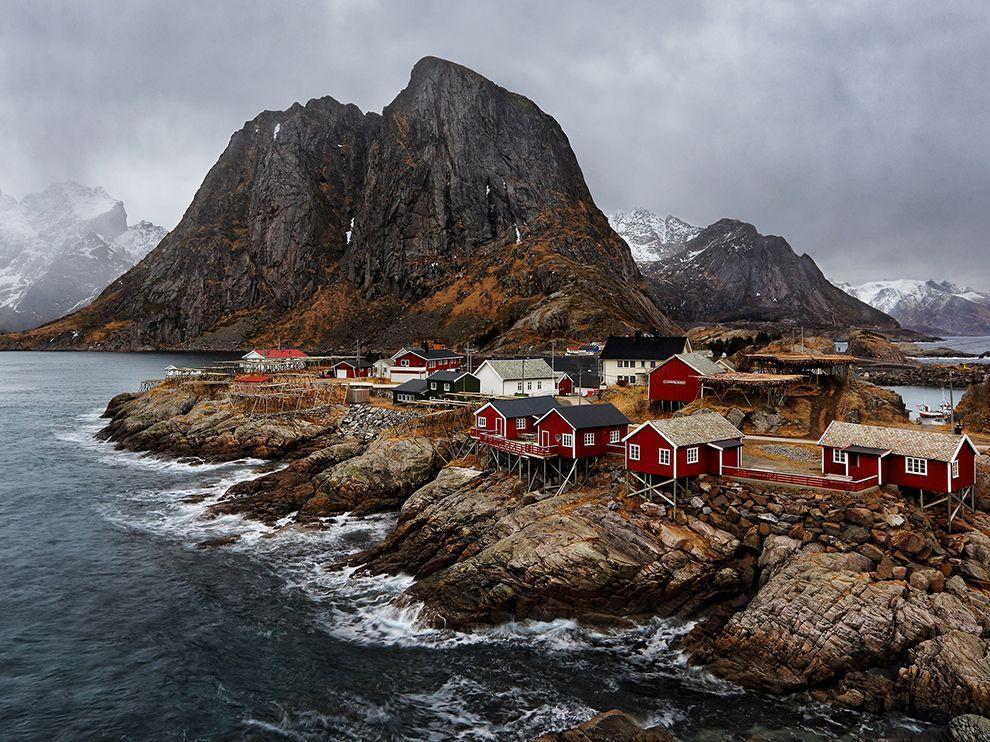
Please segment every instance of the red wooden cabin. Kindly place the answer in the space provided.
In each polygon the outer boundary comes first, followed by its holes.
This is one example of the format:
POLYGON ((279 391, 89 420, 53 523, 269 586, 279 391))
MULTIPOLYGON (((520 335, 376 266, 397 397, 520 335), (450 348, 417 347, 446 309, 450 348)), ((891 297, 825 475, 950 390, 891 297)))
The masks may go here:
POLYGON ((879 485, 890 484, 915 490, 947 494, 967 489, 975 483, 977 449, 968 436, 931 431, 880 427, 833 421, 818 442, 822 449, 822 470, 824 474, 846 476, 855 481, 876 478, 879 485))
POLYGON ((597 457, 610 453, 623 453, 622 439, 626 434, 631 421, 612 404, 598 404, 562 406, 554 408, 538 419, 535 424, 537 443, 541 446, 550 449, 559 456, 572 459, 597 457))
POLYGON ((354 359, 346 359, 338 362, 330 367, 330 375, 337 378, 366 378, 371 376, 372 368, 372 364, 364 360, 358 361, 354 359))
POLYGON ((426 369, 430 372, 445 370, 454 370, 459 369, 464 357, 453 351, 442 348, 425 349, 421 348, 403 348, 391 358, 393 367, 414 369, 419 368, 426 369))
POLYGON ((651 371, 648 376, 648 399, 652 402, 661 402, 664 407, 677 408, 690 403, 702 396, 702 384, 699 377, 724 373, 726 369, 701 353, 681 353, 673 356, 664 361, 651 371))
POLYGON ((559 396, 568 396, 574 393, 574 383, 570 376, 565 373, 557 372, 557 392, 559 396))
POLYGON ((624 437, 626 468, 631 471, 673 480, 707 474, 721 474, 723 467, 740 467, 743 433, 722 416, 713 411, 676 418, 646 421, 624 437))
POLYGON ((507 439, 516 439, 534 433, 536 420, 560 404, 550 396, 494 400, 484 405, 475 412, 475 432, 507 439))

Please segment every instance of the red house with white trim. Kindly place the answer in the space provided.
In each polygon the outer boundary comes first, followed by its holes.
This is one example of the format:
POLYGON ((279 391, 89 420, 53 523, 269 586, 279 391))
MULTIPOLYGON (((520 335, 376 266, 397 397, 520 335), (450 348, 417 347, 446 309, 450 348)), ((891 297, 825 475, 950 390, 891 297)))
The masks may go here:
POLYGON ((597 457, 612 453, 621 454, 624 449, 622 441, 628 430, 631 421, 611 403, 561 406, 550 410, 535 422, 535 432, 538 445, 548 449, 560 457, 572 459, 597 457))
POLYGON ((658 402, 665 408, 676 409, 694 401, 702 396, 702 388, 701 377, 725 373, 725 367, 714 362, 702 353, 678 353, 659 364, 648 374, 648 399, 652 402, 658 402))
POLYGON ((437 371, 450 370, 459 370, 465 357, 455 352, 444 348, 435 348, 427 349, 419 347, 413 348, 403 348, 391 357, 390 379, 400 382, 416 378, 423 378, 437 371))
POLYGON ((741 466, 743 433, 718 413, 706 412, 663 420, 650 420, 638 426, 624 438, 626 468, 634 472, 674 480, 706 474, 720 475, 723 468, 741 466))
POLYGON ((372 364, 363 360, 359 361, 353 358, 339 361, 330 367, 330 375, 336 378, 367 378, 371 376, 372 368, 372 364))
POLYGON ((485 404, 475 412, 475 433, 512 440, 531 435, 535 432, 536 420, 560 405, 552 396, 541 396, 494 400, 485 404))
POLYGON ((880 427, 833 421, 818 442, 822 452, 822 470, 824 474, 846 476, 854 481, 877 478, 877 485, 890 484, 915 490, 947 494, 967 489, 975 483, 977 449, 968 436, 932 431, 880 427))

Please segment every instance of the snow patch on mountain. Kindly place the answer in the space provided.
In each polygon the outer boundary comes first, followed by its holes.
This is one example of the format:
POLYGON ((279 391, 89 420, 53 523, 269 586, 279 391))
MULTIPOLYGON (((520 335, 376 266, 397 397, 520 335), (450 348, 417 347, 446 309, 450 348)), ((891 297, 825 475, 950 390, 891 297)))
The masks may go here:
POLYGON ((965 335, 980 335, 990 333, 990 295, 968 287, 961 287, 949 281, 938 282, 931 280, 897 279, 866 282, 862 284, 836 283, 838 287, 864 302, 894 317, 905 327, 932 334, 965 335))
POLYGON ((653 263, 659 261, 665 261, 683 248, 686 242, 698 234, 701 229, 670 215, 662 217, 647 209, 634 209, 630 211, 617 212, 608 216, 610 226, 629 246, 634 260, 640 264, 653 263))
POLYGON ((0 328, 12 330, 28 329, 58 317, 88 302, 154 248, 166 234, 166 230, 145 220, 129 226, 123 203, 109 195, 102 187, 90 188, 71 181, 52 185, 40 192, 28 195, 19 201, 10 195, 0 193, 0 328))

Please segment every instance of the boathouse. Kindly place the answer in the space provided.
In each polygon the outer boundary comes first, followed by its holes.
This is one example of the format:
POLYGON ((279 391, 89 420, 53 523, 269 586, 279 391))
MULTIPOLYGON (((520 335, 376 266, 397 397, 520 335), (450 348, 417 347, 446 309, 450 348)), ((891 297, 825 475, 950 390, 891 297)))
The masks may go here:
POLYGON ((628 430, 631 421, 611 403, 560 406, 551 410, 535 421, 535 431, 538 444, 559 456, 571 459, 599 457, 611 453, 621 454, 624 449, 622 441, 628 430))
POLYGON ((428 399, 430 396, 428 382, 424 379, 411 379, 397 386, 392 389, 392 394, 393 402, 397 404, 418 402, 428 399))
POLYGON ((568 396, 574 393, 574 383, 572 378, 565 372, 559 371, 555 371, 557 394, 559 396, 568 396))
POLYGON ((373 365, 365 360, 359 360, 355 358, 350 358, 341 360, 333 364, 330 368, 330 375, 337 378, 368 378, 372 372, 373 365))
POLYGON ((833 421, 818 442, 821 447, 823 474, 849 477, 854 480, 875 479, 878 485, 891 484, 914 491, 943 494, 967 492, 975 482, 977 449, 968 436, 932 431, 883 427, 833 421))
POLYGON ((726 373, 725 367, 713 361, 702 353, 693 352, 677 354, 662 362, 649 373, 647 395, 650 401, 658 404, 660 408, 675 410, 700 398, 703 394, 702 378, 706 376, 716 376, 726 373))
POLYGON ((389 370, 389 375, 392 381, 405 381, 411 379, 423 379, 436 371, 455 370, 461 367, 463 360, 463 356, 451 350, 441 347, 424 348, 420 347, 408 348, 404 347, 391 357, 391 366, 389 370))
POLYGON ((556 378, 552 369, 542 358, 524 358, 522 359, 493 359, 484 361, 474 373, 480 381, 480 391, 484 394, 494 396, 526 395, 531 396, 553 396, 556 392, 556 378))
POLYGON ((627 491, 631 494, 656 495, 676 507, 679 481, 705 474, 720 475, 724 468, 741 466, 744 434, 718 413, 705 412, 663 420, 651 420, 640 425, 624 437, 627 491), (669 494, 665 489, 670 485, 669 494))
POLYGON ((636 331, 634 336, 609 336, 600 354, 601 372, 604 383, 609 386, 622 383, 632 385, 646 385, 649 372, 664 361, 679 353, 691 353, 690 341, 685 336, 660 336, 636 331))

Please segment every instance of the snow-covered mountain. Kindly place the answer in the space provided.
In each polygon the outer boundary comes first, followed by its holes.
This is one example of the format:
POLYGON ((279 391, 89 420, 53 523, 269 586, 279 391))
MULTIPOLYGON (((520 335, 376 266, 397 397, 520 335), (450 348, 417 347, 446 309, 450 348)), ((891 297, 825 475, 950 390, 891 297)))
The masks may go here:
POLYGON ((634 209, 630 211, 618 212, 608 216, 610 225, 629 245, 634 260, 639 264, 646 264, 665 260, 681 249, 686 242, 698 234, 702 230, 673 216, 661 217, 648 209, 634 209))
POLYGON ((904 327, 931 334, 944 335, 990 335, 990 295, 967 287, 960 287, 948 281, 942 281, 901 279, 897 280, 875 281, 857 285, 842 283, 836 284, 849 294, 897 319, 904 327))
POLYGON ((143 258, 166 235, 166 230, 144 220, 128 227, 124 205, 101 188, 89 188, 73 182, 53 184, 39 193, 26 195, 21 201, 0 192, 0 329, 23 330, 42 324, 88 303, 110 283, 143 258))

